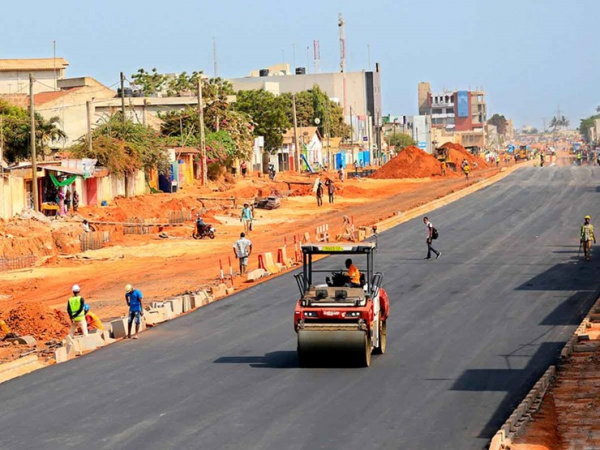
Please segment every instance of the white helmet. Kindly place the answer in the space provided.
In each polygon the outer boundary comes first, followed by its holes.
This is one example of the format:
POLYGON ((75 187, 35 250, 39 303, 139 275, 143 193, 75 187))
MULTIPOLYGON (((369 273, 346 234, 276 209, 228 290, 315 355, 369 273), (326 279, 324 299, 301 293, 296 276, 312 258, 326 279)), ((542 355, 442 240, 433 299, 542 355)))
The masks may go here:
POLYGON ((80 292, 80 288, 79 285, 75 284, 74 284, 72 288, 72 290, 74 293, 78 293, 80 292))
POLYGON ((126 294, 127 293, 133 292, 132 291, 133 289, 131 284, 127 284, 125 287, 126 294))

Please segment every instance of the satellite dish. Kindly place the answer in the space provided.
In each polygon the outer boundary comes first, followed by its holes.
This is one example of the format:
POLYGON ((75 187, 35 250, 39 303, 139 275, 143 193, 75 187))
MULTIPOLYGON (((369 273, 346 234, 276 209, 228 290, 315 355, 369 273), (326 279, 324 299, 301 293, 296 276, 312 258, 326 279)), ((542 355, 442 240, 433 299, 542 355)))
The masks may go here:
POLYGON ((315 124, 318 125, 319 125, 321 121, 320 118, 315 118, 314 121, 315 124))

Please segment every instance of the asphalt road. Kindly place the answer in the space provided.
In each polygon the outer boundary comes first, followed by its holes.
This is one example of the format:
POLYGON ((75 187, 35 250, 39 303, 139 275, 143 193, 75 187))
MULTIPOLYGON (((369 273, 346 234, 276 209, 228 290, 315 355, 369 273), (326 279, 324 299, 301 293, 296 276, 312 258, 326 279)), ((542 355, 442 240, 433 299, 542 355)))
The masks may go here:
MULTIPOLYGON (((598 294, 600 252, 590 264, 578 259, 578 228, 585 214, 590 214, 600 223, 600 169, 570 168, 524 168, 496 184, 430 214, 430 218, 441 234, 436 244, 444 253, 439 260, 425 261, 425 230, 421 220, 411 221, 380 235, 376 267, 385 273, 384 285, 391 297, 391 317, 388 323, 388 353, 374 358, 371 368, 297 368, 292 317, 298 290, 290 273, 144 333, 139 340, 119 343, 73 361, 36 372, 0 385, 0 449, 167 449, 481 449, 550 364, 555 362, 560 350, 598 294)), ((337 262, 332 259, 322 262, 330 266, 337 262)))

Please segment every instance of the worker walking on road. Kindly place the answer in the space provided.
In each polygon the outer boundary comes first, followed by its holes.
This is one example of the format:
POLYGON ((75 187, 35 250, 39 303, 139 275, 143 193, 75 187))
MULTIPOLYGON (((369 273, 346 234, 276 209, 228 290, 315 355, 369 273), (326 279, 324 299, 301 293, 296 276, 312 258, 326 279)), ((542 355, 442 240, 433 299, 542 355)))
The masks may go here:
POLYGON ((240 220, 243 224, 244 228, 244 233, 247 234, 252 230, 253 213, 252 209, 248 203, 246 202, 243 207, 240 218, 240 220))
POLYGON ((68 300, 67 311, 71 321, 71 327, 69 335, 73 337, 79 327, 85 337, 88 334, 87 324, 85 318, 85 301, 80 294, 80 288, 76 283, 72 288, 73 296, 68 300))
POLYGON ((580 246, 583 247, 585 259, 588 261, 591 259, 591 248, 592 240, 595 245, 596 243, 593 226, 591 223, 591 218, 588 214, 584 219, 584 223, 581 227, 580 238, 580 246))
POLYGON ((131 284, 127 284, 125 288, 126 293, 125 296, 126 301, 129 308, 128 319, 128 333, 127 338, 132 338, 131 334, 131 330, 134 319, 136 324, 134 339, 138 339, 138 335, 142 317, 144 313, 142 303, 143 296, 140 290, 133 288, 131 284))
POLYGON ((423 217, 423 221, 427 228, 427 237, 426 241, 428 250, 426 258, 427 260, 431 259, 431 251, 436 255, 436 259, 442 255, 442 252, 438 251, 432 247, 432 241, 438 237, 438 233, 433 224, 429 221, 428 217, 423 217))
POLYGON ((233 248, 235 258, 239 260, 240 275, 244 275, 246 272, 249 257, 252 251, 252 244, 250 240, 245 237, 245 233, 242 232, 240 235, 240 239, 234 243, 233 248))

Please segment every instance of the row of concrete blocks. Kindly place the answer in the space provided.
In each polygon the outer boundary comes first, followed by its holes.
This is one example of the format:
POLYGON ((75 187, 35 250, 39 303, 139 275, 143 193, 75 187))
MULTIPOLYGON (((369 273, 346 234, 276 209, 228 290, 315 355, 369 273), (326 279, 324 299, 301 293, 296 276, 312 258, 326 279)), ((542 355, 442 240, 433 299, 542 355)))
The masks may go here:
MULTIPOLYGON (((171 319, 194 309, 204 306, 229 294, 233 293, 233 288, 228 288, 224 283, 212 288, 210 294, 205 291, 201 291, 196 294, 172 298, 165 301, 150 303, 150 309, 145 311, 140 326, 140 331, 144 330, 149 326, 153 326, 171 319)), ((57 349, 53 355, 57 363, 62 363, 76 356, 114 342, 127 336, 128 321, 126 316, 110 322, 104 331, 92 330, 85 336, 67 337, 63 342, 63 346, 57 349)))
POLYGON ((556 375, 556 366, 550 366, 544 374, 536 383, 525 398, 513 412, 500 429, 494 436, 490 444, 489 450, 502 450, 511 444, 514 437, 533 416, 541 406, 543 397, 556 375))
MULTIPOLYGON (((541 405, 543 397, 556 375, 556 366, 550 366, 544 374, 533 387, 529 393, 501 428, 495 435, 491 442, 489 450, 501 450, 511 443, 512 438, 519 430, 524 425, 531 419, 533 414, 538 410, 541 405)), ((587 330, 592 327, 592 322, 600 319, 600 297, 592 307, 589 312, 574 332, 561 351, 561 359, 566 359, 575 351, 589 351, 595 349, 587 345, 583 345, 580 349, 577 345, 580 341, 589 341, 589 336, 587 330)))

